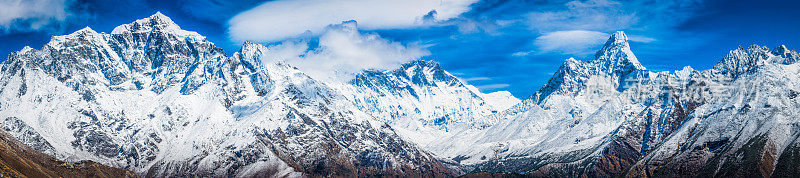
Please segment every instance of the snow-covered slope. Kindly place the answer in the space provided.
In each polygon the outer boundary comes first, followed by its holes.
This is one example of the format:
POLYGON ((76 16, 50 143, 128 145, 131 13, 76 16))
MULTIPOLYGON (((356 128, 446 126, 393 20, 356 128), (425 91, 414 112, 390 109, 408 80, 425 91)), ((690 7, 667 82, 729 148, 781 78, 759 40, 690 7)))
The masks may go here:
POLYGON ((465 131, 435 142, 446 143, 433 148, 432 152, 447 152, 446 156, 474 168, 474 172, 487 171, 513 171, 542 176, 620 176, 687 175, 690 171, 693 175, 742 176, 757 174, 768 176, 779 167, 796 167, 797 156, 790 156, 798 151, 790 146, 795 142, 800 106, 791 94, 797 90, 797 53, 780 46, 772 51, 764 47, 755 46, 734 50, 712 69, 697 71, 688 67, 676 72, 651 72, 643 68, 631 51, 624 33, 616 32, 592 60, 585 62, 569 58, 543 88, 516 106, 490 117, 499 123, 478 131, 465 131), (750 168, 745 165, 759 165, 750 168))
POLYGON ((584 62, 569 58, 541 90, 519 104, 497 114, 489 116, 489 120, 498 120, 498 123, 480 131, 467 131, 436 142, 443 143, 432 150, 434 152, 452 150, 447 156, 468 165, 481 163, 507 156, 514 157, 530 157, 533 152, 543 156, 554 152, 565 153, 590 149, 602 142, 602 138, 624 121, 622 117, 607 117, 593 113, 621 106, 621 101, 612 98, 625 89, 624 83, 631 78, 642 77, 650 77, 630 50, 625 34, 618 32, 611 37, 601 51, 597 53, 595 60, 584 62), (459 140, 449 142, 443 140, 459 140))
POLYGON ((507 91, 497 91, 495 92, 483 94, 483 97, 482 97, 485 102, 491 106, 493 106, 496 111, 503 111, 510 108, 515 105, 521 102, 522 101, 515 97, 509 92, 507 91))
POLYGON ((800 67, 798 53, 787 50, 785 46, 780 46, 774 50, 754 45, 746 49, 740 48, 732 51, 712 69, 693 73, 690 80, 712 80, 719 84, 707 88, 718 91, 703 99, 695 99, 706 104, 699 106, 686 116, 682 125, 662 143, 639 161, 630 171, 629 175, 674 176, 677 172, 690 173, 697 176, 708 175, 742 177, 768 176, 789 177, 798 174, 797 139, 800 128, 800 100, 796 97, 800 92, 800 75, 800 67))
POLYGON ((454 176, 453 167, 467 166, 473 172, 514 171, 539 176, 605 177, 636 176, 791 176, 800 173, 800 119, 800 55, 782 45, 773 50, 755 45, 733 50, 711 69, 700 71, 687 67, 675 72, 651 72, 638 62, 624 33, 614 33, 590 61, 567 59, 544 86, 525 100, 519 101, 507 92, 483 93, 445 71, 436 62, 417 60, 388 71, 366 70, 347 83, 316 80, 286 63, 261 60, 271 50, 260 44, 246 43, 230 57, 198 33, 183 30, 164 15, 158 14, 117 27, 111 34, 99 33, 87 28, 68 35, 57 36, 39 50, 27 47, 10 55, 0 70, 0 127, 25 144, 54 157, 71 161, 88 159, 117 167, 130 169, 144 176, 344 176, 349 175, 454 176))
POLYGON ((518 100, 508 93, 484 94, 474 87, 463 82, 443 69, 438 63, 431 61, 416 60, 403 64, 400 68, 387 71, 367 70, 356 75, 354 79, 345 84, 330 84, 346 95, 358 107, 387 123, 397 130, 400 135, 409 140, 423 146, 429 145, 434 139, 443 137, 459 130, 478 128, 493 124, 496 120, 487 120, 486 116, 504 109, 518 100), (486 99, 491 98, 491 102, 486 99))
POLYGON ((116 28, 111 34, 99 33, 87 28, 66 36, 57 36, 40 50, 28 48, 12 53, 3 64, 0 82, 0 126, 20 140, 36 149, 61 159, 74 160, 89 159, 117 167, 129 169, 146 176, 240 176, 361 175, 449 175, 453 174, 428 153, 401 139, 391 127, 362 111, 341 94, 324 83, 311 78, 295 68, 282 63, 265 63, 260 58, 266 47, 250 43, 244 44, 241 50, 230 57, 197 33, 182 30, 167 17, 159 13, 116 28))

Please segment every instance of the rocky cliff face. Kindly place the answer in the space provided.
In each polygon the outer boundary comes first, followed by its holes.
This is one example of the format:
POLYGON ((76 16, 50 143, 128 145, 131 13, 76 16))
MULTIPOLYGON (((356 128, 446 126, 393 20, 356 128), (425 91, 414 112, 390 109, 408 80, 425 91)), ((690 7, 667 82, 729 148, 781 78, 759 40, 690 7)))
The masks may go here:
POLYGON ((687 176, 774 176, 795 175, 799 161, 800 96, 800 54, 781 46, 773 50, 758 46, 733 50, 712 69, 700 71, 688 67, 675 72, 651 72, 638 62, 624 33, 614 33, 590 61, 567 59, 543 88, 521 102, 503 93, 484 94, 444 70, 436 62, 415 60, 390 71, 366 70, 347 83, 320 81, 285 63, 266 61, 261 58, 271 50, 260 44, 245 43, 239 51, 230 56, 197 33, 183 30, 164 15, 158 14, 117 27, 111 34, 99 33, 87 28, 65 36, 57 36, 39 50, 27 47, 10 55, 0 70, 0 128, 34 149, 67 161, 91 160, 152 177, 179 176, 454 176, 462 170, 477 172, 516 172, 536 176, 598 177, 687 176))
POLYGON ((36 149, 65 160, 91 160, 121 168, 130 169, 143 176, 290 176, 373 175, 453 175, 450 171, 428 153, 400 138, 392 128, 356 107, 342 94, 291 66, 281 63, 265 63, 259 55, 267 50, 264 46, 248 43, 238 52, 229 57, 199 34, 181 29, 166 16, 158 14, 115 28, 111 34, 99 33, 87 28, 66 36, 57 36, 40 50, 26 48, 10 55, 3 65, 0 83, 0 118, 4 118, 2 128, 36 149))
POLYGON ((514 104, 516 98, 500 96, 490 103, 486 99, 491 96, 480 92, 474 87, 464 83, 446 71, 434 61, 416 60, 403 64, 400 68, 386 71, 368 70, 356 75, 354 79, 345 84, 332 84, 362 110, 387 123, 399 131, 400 135, 411 141, 423 146, 431 146, 433 140, 460 130, 483 127, 494 123, 496 121, 484 119, 484 117, 514 104))
POLYGON ((768 176, 788 173, 774 167, 792 165, 793 143, 796 137, 798 101, 791 97, 797 87, 792 81, 797 81, 797 53, 780 46, 774 50, 758 46, 734 50, 712 69, 699 71, 687 67, 672 73, 647 71, 633 55, 623 33, 617 31, 591 61, 567 60, 544 87, 535 94, 510 109, 491 116, 499 118, 499 123, 480 131, 461 133, 466 136, 450 138, 465 143, 453 147, 480 147, 448 155, 476 168, 473 172, 496 171, 526 172, 538 176, 682 176, 686 175, 699 176, 768 176))

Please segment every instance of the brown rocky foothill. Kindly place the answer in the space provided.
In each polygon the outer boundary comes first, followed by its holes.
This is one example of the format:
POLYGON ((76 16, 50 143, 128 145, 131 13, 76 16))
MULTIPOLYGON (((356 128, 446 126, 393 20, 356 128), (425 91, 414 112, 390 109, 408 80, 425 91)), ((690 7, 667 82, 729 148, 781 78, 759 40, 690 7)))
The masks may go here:
POLYGON ((18 141, 12 136, 4 131, 0 130, 0 177, 96 177, 138 177, 135 173, 127 170, 115 168, 104 165, 91 161, 69 162, 64 162, 35 150, 28 146, 18 141))

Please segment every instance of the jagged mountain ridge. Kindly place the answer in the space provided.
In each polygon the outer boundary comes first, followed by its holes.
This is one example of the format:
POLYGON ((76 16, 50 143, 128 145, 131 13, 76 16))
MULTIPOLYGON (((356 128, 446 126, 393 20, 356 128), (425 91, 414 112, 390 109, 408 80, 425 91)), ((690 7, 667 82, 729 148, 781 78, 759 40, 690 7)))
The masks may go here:
POLYGON ((403 64, 400 68, 382 71, 374 70, 367 70, 356 75, 354 79, 345 84, 331 84, 347 96, 356 106, 389 124, 399 131, 400 135, 411 141, 423 146, 428 146, 433 139, 461 130, 487 126, 497 121, 483 119, 488 115, 502 110, 518 101, 507 93, 483 94, 476 88, 463 82, 443 69, 438 63, 431 61, 416 60, 403 64), (491 97, 496 100, 487 101, 491 97))
POLYGON ((672 173, 690 173, 694 176, 775 176, 796 174, 798 155, 797 126, 798 86, 788 81, 798 81, 798 54, 781 46, 773 50, 757 46, 735 49, 712 69, 699 71, 687 67, 674 73, 647 71, 633 54, 624 33, 616 32, 591 61, 567 60, 544 87, 522 102, 509 108, 487 102, 487 96, 449 74, 432 61, 413 61, 396 70, 363 72, 349 84, 328 83, 316 80, 286 64, 263 61, 260 56, 270 50, 262 45, 245 43, 239 52, 228 57, 203 37, 181 29, 165 16, 157 15, 118 27, 110 34, 98 33, 88 28, 69 35, 56 37, 41 50, 27 48, 15 53, 3 64, 0 94, 1 126, 17 138, 38 150, 65 159, 91 159, 118 167, 129 168, 144 176, 244 176, 283 175, 287 176, 360 174, 367 175, 453 175, 435 157, 420 149, 417 145, 439 156, 468 166, 477 172, 514 171, 539 176, 679 176, 672 173), (454 101, 459 104, 430 104, 431 100, 454 101), (446 133, 434 138, 418 137, 446 133))
POLYGON ((538 176, 679 176, 683 175, 746 176, 790 175, 774 167, 791 167, 796 159, 792 148, 795 132, 791 131, 797 123, 798 105, 792 97, 777 99, 766 96, 788 96, 797 89, 795 85, 784 81, 796 81, 797 53, 781 46, 773 50, 758 46, 733 50, 711 70, 697 71, 688 67, 673 73, 648 71, 636 61, 622 32, 616 32, 596 55, 594 60, 585 62, 568 58, 546 85, 535 94, 510 109, 492 116, 501 118, 502 122, 479 132, 466 132, 450 139, 463 144, 447 145, 443 148, 480 147, 447 155, 462 161, 461 163, 475 168, 474 172, 491 171, 525 172, 538 176), (764 109, 752 112, 749 105, 757 105, 764 109), (741 156, 760 157, 764 159, 742 159, 741 156), (749 122, 744 118, 754 118, 758 122, 749 122), (714 139, 713 134, 728 135, 714 139), (751 168, 745 165, 760 165, 751 168), (730 103, 731 98, 738 102, 730 103))
POLYGON ((550 152, 567 152, 591 149, 609 132, 613 130, 613 125, 623 122, 622 118, 602 118, 593 116, 593 112, 605 107, 609 101, 609 97, 617 95, 624 89, 624 81, 641 76, 650 77, 644 73, 644 69, 632 53, 627 42, 627 37, 624 33, 618 32, 611 36, 603 49, 597 53, 595 60, 584 62, 573 59, 567 59, 547 84, 529 98, 505 111, 489 116, 490 120, 498 120, 498 123, 480 131, 467 131, 450 138, 442 139, 442 145, 437 146, 439 150, 457 150, 446 157, 462 160, 463 164, 471 165, 488 161, 501 156, 498 150, 511 155, 525 155, 531 153, 550 154, 550 152), (459 140, 447 143, 443 140, 459 140), (570 133, 578 131, 582 133, 570 133))
POLYGON ((228 57, 217 47, 196 33, 183 30, 162 14, 157 14, 116 28, 111 34, 99 33, 87 28, 66 36, 57 36, 40 50, 29 48, 11 54, 3 64, 0 95, 3 99, 0 108, 3 128, 35 149, 68 160, 93 160, 117 167, 128 168, 144 176, 273 176, 334 175, 452 175, 450 171, 429 154, 397 136, 393 129, 360 110, 339 93, 325 84, 284 63, 265 62, 259 57, 267 48, 257 44, 245 43, 240 51, 228 57))
MULTIPOLYGON (((794 81, 798 80, 797 74, 799 70, 797 52, 787 50, 783 45, 774 50, 754 45, 746 49, 740 48, 732 51, 712 69, 691 73, 692 80, 697 78, 719 82, 718 86, 712 86, 717 92, 712 97, 694 100, 706 103, 695 108, 685 119, 683 127, 678 128, 662 146, 654 149, 631 169, 630 175, 645 174, 659 176, 667 176, 676 171, 691 171, 698 175, 733 176, 785 176, 792 175, 793 169, 777 169, 781 167, 797 166, 791 162, 797 158, 791 156, 796 141, 800 112, 800 104, 793 95, 800 89, 794 81), (681 146, 680 153, 670 149, 681 146), (731 68, 731 62, 738 63, 737 67, 731 68), (668 162, 664 156, 672 157, 668 162), (693 168, 686 166, 698 166, 693 168)), ((687 99, 686 103, 693 102, 687 99)))

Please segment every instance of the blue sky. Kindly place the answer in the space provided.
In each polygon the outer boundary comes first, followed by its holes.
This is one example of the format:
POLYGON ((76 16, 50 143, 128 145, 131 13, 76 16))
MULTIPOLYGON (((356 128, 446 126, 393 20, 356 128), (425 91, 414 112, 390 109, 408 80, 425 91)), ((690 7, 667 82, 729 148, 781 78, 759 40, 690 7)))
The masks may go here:
POLYGON ((388 68, 413 58, 439 61, 446 70, 487 92, 506 90, 511 91, 516 97, 525 98, 546 82, 562 61, 570 57, 582 60, 591 60, 591 56, 614 31, 623 30, 631 37, 633 51, 646 68, 656 71, 676 70, 688 65, 698 69, 708 69, 735 47, 756 44, 772 48, 782 44, 792 49, 797 48, 800 28, 800 2, 781 0, 746 1, 740 0, 602 0, 570 1, 548 0, 544 1, 456 0, 417 0, 395 1, 373 0, 347 0, 337 1, 315 0, 294 1, 290 0, 270 1, 245 0, 231 1, 209 0, 144 1, 120 0, 116 2, 87 0, 0 0, 0 55, 4 56, 27 45, 38 48, 50 40, 49 36, 67 34, 86 26, 107 34, 116 26, 149 16, 158 11, 170 17, 184 29, 198 32, 230 53, 236 52, 244 40, 270 45, 277 51, 276 58, 298 61, 296 65, 323 73, 333 69, 319 65, 347 68, 345 72, 367 68, 388 68))

